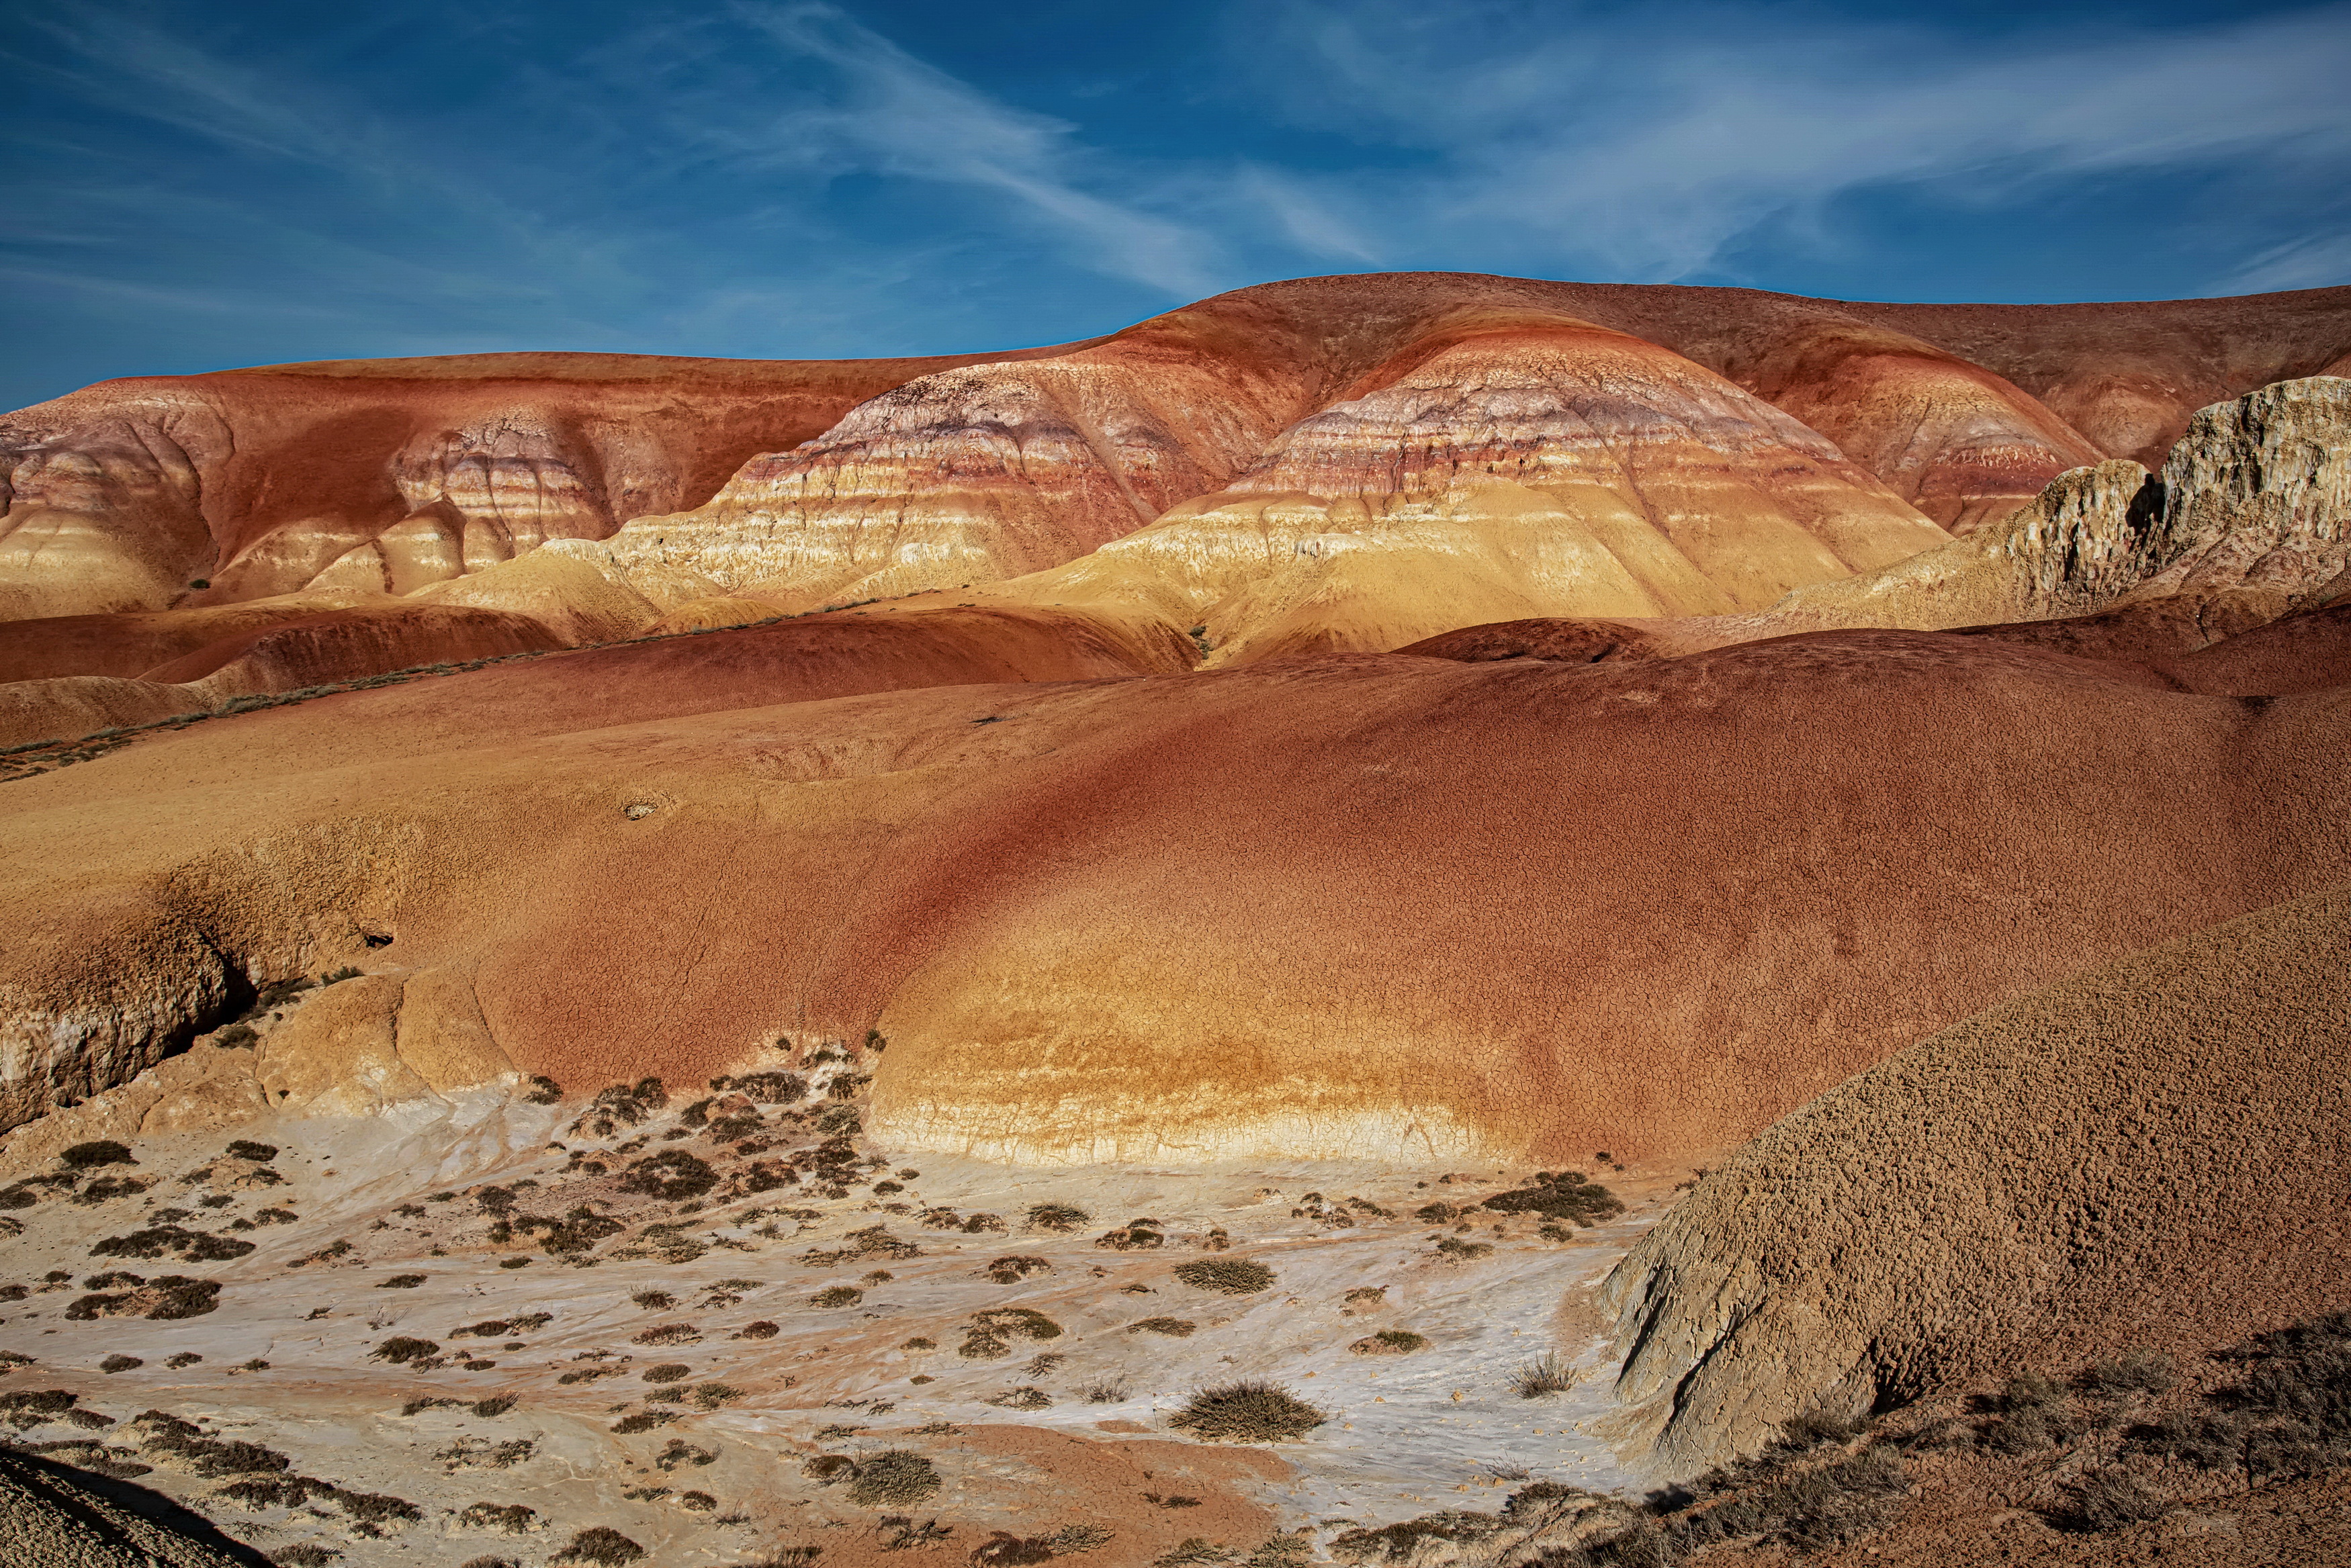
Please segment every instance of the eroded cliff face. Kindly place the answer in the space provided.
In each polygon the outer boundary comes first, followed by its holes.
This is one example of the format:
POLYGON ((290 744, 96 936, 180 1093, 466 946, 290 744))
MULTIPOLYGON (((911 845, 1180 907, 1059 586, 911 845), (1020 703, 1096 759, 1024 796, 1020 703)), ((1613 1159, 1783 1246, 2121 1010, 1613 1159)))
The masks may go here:
POLYGON ((2351 379, 2319 376, 2274 385, 2199 411, 2153 476, 2133 460, 2117 460, 2067 472, 2007 521, 1870 575, 1798 590, 1771 608, 1791 625, 1976 626, 2109 614, 2160 627, 2173 651, 2184 653, 2304 608, 2326 604, 2351 587, 2351 379))
POLYGON ((226 423, 200 398, 159 391, 47 427, 26 410, 0 432, 0 461, 8 470, 0 490, 0 620, 159 608, 183 592, 189 578, 209 570, 215 555, 201 504, 202 472, 225 459, 235 440, 226 423))

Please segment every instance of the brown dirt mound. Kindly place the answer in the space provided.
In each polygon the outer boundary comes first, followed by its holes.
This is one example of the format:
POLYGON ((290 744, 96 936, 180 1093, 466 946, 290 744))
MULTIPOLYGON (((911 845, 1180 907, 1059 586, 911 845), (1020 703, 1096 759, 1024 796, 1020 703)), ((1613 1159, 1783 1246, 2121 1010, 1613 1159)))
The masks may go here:
POLYGON ((2336 886, 2078 975, 1969 1019, 1819 1096, 1719 1167, 1615 1271, 1604 1293, 1625 1355, 1617 1391, 1656 1425, 1660 1458, 1678 1471, 1761 1446, 1785 1419, 1822 1403, 1852 1410, 2135 1345, 2193 1353, 2351 1302, 2351 1179, 2335 1155, 2351 1121, 2350 888, 2336 886))

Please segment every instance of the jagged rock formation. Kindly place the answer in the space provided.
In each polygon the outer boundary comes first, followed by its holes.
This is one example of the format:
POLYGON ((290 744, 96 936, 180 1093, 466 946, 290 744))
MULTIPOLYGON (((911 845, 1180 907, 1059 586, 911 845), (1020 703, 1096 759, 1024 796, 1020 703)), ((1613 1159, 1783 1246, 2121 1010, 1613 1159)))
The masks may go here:
POLYGON ((1849 1412, 2140 1345, 2191 1355, 2342 1303, 2351 1288, 2351 1179, 2332 1155, 2351 1118, 2351 985, 2341 959, 2351 940, 2351 890, 2336 886, 2074 977, 1949 1029, 1824 1094, 1725 1161, 1619 1265, 1603 1293, 1624 1359, 1615 1388, 1655 1431, 1659 1464, 1679 1474, 1762 1446, 1788 1418, 1821 1405, 1849 1412))
MULTIPOLYGON (((2278 383, 2199 411, 2153 477, 2133 459, 2116 460, 2061 474, 2029 505, 2002 522, 1870 574, 1798 588, 1739 631, 1844 626, 1976 627, 2105 615, 2111 637, 2130 632, 2125 653, 2183 653, 2351 592, 2351 379, 2322 376, 2278 383)), ((2067 649, 2091 651, 2078 638, 2067 649)))

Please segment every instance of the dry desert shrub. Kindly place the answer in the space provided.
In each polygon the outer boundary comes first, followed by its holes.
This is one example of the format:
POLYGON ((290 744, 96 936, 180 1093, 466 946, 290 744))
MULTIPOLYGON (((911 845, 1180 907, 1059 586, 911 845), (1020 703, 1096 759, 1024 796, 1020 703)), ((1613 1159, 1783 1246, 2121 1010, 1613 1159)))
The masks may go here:
POLYGON ((643 1331, 632 1337, 632 1343, 643 1345, 666 1345, 698 1343, 703 1336, 695 1325, 684 1322, 656 1325, 643 1331))
POLYGON ((1411 1331, 1392 1329, 1380 1331, 1349 1345, 1350 1352, 1359 1355, 1389 1355, 1406 1354, 1425 1347, 1428 1342, 1425 1336, 1411 1331))
POLYGON ((610 1527, 595 1526, 580 1532, 549 1561, 555 1564, 590 1564, 597 1568, 622 1568, 645 1557, 644 1549, 633 1541, 610 1527))
POLYGON ((76 1170, 96 1168, 109 1165, 135 1163, 131 1151, 120 1142, 110 1140, 93 1140, 73 1145, 56 1156, 59 1162, 76 1170))
POLYGON ((2127 1451, 2177 1459, 2201 1469, 2240 1470, 2247 1486, 2315 1473, 2351 1462, 2351 1311, 2296 1324, 2222 1353, 2222 1358, 2245 1365, 2244 1376, 2205 1394, 2196 1406, 2129 1431, 2127 1451))
POLYGON ((504 1505, 485 1501, 478 1501, 469 1505, 459 1513, 458 1521, 463 1528, 499 1531, 510 1534, 522 1534, 541 1527, 535 1510, 517 1503, 504 1505))
POLYGON ((747 1324, 731 1337, 747 1340, 762 1340, 775 1337, 780 1332, 779 1325, 770 1321, 759 1320, 747 1324))
POLYGON ((658 1290, 648 1290, 633 1293, 631 1298, 634 1304, 646 1310, 665 1311, 676 1306, 676 1298, 668 1292, 658 1290))
POLYGON ((691 1367, 684 1364, 663 1364, 646 1368, 640 1376, 643 1381, 658 1384, 672 1383, 682 1380, 691 1375, 691 1367))
POLYGON ((1293 1440, 1327 1420, 1325 1414, 1279 1386, 1259 1380, 1245 1380, 1197 1391, 1169 1424, 1211 1442, 1267 1442, 1293 1440))
POLYGON ((858 1288, 847 1286, 834 1286, 818 1293, 810 1299, 810 1306, 820 1309, 830 1310, 855 1306, 863 1301, 863 1292, 858 1288))
POLYGON ((1247 1259, 1215 1258, 1177 1264, 1173 1272, 1177 1279, 1192 1288, 1229 1295, 1252 1294, 1270 1288, 1277 1280, 1273 1271, 1261 1263, 1247 1259))
POLYGON ((1123 1402, 1129 1396, 1129 1387, 1123 1381, 1105 1380, 1088 1385, 1081 1390, 1081 1397, 1089 1404, 1107 1405, 1123 1402))
POLYGON ((371 1358, 398 1364, 408 1364, 436 1355, 441 1348, 437 1343, 415 1337, 396 1335, 386 1339, 371 1354, 371 1358))
POLYGON ((120 1354, 112 1354, 105 1357, 99 1364, 99 1369, 102 1373, 110 1374, 134 1369, 145 1365, 141 1358, 120 1354))
POLYGON ((1127 1324, 1127 1333, 1144 1332, 1174 1337, 1187 1337, 1196 1332, 1197 1325, 1195 1322, 1166 1316, 1153 1316, 1127 1324))
POLYGON ((1026 1222, 1029 1228, 1061 1232, 1072 1231, 1089 1222, 1091 1217, 1085 1210, 1065 1203, 1045 1202, 1031 1206, 1026 1212, 1026 1222))
POLYGON ((1045 1258, 1030 1255, 999 1257, 987 1264, 982 1272, 985 1277, 998 1284, 1016 1284, 1035 1274, 1053 1272, 1052 1265, 1045 1258))
POLYGON ((1512 1390, 1521 1398, 1531 1399, 1573 1389, 1575 1380, 1573 1374, 1555 1354, 1548 1353, 1523 1367, 1514 1375, 1511 1383, 1512 1390))
POLYGON ((912 1505, 936 1494, 941 1483, 935 1466, 929 1459, 910 1450, 893 1449, 855 1462, 849 1490, 850 1501, 863 1506, 912 1505))
POLYGON ((1144 1218, 1132 1220, 1125 1226, 1113 1230, 1095 1239, 1095 1246, 1118 1251, 1146 1250, 1162 1247, 1165 1241, 1164 1231, 1155 1220, 1144 1218))
POLYGON ((2167 1515, 2178 1505, 2147 1477, 2122 1465, 2111 1465, 2086 1471, 2066 1489, 2065 1504, 2053 1515, 2052 1521, 2073 1531, 2104 1533, 2167 1515))
POLYGON ((429 1276, 414 1273, 404 1273, 388 1277, 377 1282, 375 1289, 414 1289, 425 1282, 429 1276))
POLYGON ((994 1407, 1026 1410, 1050 1407, 1053 1402, 1044 1390, 1032 1386, 1021 1386, 1002 1393, 984 1402, 994 1407))

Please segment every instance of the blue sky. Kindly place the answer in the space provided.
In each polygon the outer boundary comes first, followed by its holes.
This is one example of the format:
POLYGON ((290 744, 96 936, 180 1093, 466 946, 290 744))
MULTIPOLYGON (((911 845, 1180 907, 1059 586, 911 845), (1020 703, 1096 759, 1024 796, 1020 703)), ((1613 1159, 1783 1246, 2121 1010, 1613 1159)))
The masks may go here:
POLYGON ((1907 13, 1883 5, 1261 0, 1244 5, 750 3, 680 6, 567 0, 503 4, 81 4, 14 7, 6 41, 8 199, 0 204, 1 407, 16 407, 103 377, 297 360, 511 348, 572 348, 747 357, 842 357, 1001 348, 1094 335, 1219 290, 1290 275, 1428 268, 1611 281, 1731 284, 1847 298, 2016 301, 2170 297, 2351 283, 2351 5, 1948 5, 1907 13))

